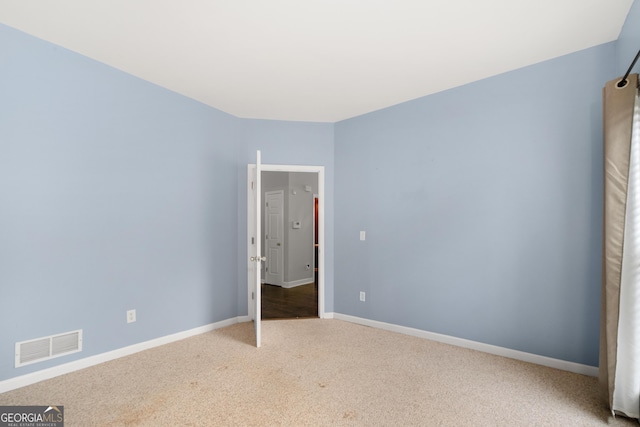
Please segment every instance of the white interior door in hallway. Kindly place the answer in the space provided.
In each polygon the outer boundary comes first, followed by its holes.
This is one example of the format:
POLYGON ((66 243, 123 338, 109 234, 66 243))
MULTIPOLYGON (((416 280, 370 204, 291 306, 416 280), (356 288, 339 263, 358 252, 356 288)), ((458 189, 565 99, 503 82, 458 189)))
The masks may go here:
POLYGON ((265 219, 265 250, 267 259, 265 263, 264 282, 267 284, 282 286, 284 281, 284 192, 281 190, 265 192, 265 203, 264 207, 265 219))

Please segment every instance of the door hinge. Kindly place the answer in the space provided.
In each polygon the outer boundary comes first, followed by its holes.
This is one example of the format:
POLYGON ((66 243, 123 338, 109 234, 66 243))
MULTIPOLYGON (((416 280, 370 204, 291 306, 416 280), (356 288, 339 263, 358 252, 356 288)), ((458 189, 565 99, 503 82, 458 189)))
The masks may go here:
POLYGON ((253 237, 251 237, 251 244, 254 245, 255 243, 255 238, 253 237))
POLYGON ((253 191, 254 187, 254 183, 252 180, 251 184, 251 188, 253 191))
POLYGON ((265 267, 265 271, 268 272, 268 267, 265 267))
POLYGON ((252 300, 256 299, 255 298, 255 294, 256 293, 252 292, 251 297, 252 300))
POLYGON ((266 207, 269 207, 269 203, 267 201, 266 203, 266 207))

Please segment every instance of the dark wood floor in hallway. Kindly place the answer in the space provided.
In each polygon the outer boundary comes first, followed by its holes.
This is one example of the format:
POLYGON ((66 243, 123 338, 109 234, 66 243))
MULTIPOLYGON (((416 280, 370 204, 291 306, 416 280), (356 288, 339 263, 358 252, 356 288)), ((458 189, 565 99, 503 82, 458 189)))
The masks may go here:
POLYGON ((291 288, 284 288, 277 286, 262 284, 261 290, 262 294, 262 319, 279 319, 290 318, 313 317, 318 317, 318 300, 317 287, 315 283, 311 283, 291 288))

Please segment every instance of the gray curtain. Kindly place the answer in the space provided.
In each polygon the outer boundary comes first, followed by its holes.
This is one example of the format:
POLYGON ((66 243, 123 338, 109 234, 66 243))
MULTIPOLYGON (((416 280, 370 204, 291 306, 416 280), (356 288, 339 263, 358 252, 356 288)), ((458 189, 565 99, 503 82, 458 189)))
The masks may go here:
POLYGON ((626 215, 627 209, 631 147, 633 128, 634 107, 638 88, 638 74, 631 74, 625 87, 618 87, 620 78, 608 82, 603 91, 604 149, 604 208, 601 313, 601 328, 599 376, 612 412, 618 412, 614 406, 614 391, 616 387, 616 374, 619 342, 620 307, 621 303, 620 294, 623 271, 623 259, 626 215))

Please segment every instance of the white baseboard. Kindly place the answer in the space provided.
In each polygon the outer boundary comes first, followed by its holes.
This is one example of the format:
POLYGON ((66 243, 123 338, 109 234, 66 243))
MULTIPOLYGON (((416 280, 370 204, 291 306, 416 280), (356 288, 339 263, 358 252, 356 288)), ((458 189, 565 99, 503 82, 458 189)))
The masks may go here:
MULTIPOLYGON (((417 337, 484 352, 553 368, 585 375, 598 376, 598 368, 590 366, 492 345, 412 328, 333 312, 324 312, 322 319, 336 319, 417 337)), ((45 380, 149 349, 238 323, 247 322, 251 320, 249 316, 239 316, 178 333, 158 338, 60 365, 6 380, 0 382, 0 394, 45 380)))
POLYGON ((487 353, 531 363, 589 376, 598 376, 598 367, 581 364, 529 353, 497 346, 464 339, 393 324, 337 313, 325 313, 325 318, 332 318, 358 324, 413 336, 456 346, 475 350, 487 353))
POLYGON ((283 282, 282 287, 285 288, 291 288, 311 283, 314 281, 313 277, 309 277, 311 278, 307 278, 289 282, 283 282))
POLYGON ((6 392, 52 378, 106 362, 169 343, 177 341, 224 327, 239 323, 245 322, 250 320, 249 316, 239 316, 192 329, 154 339, 93 356, 88 357, 67 363, 9 379, 0 382, 0 393, 6 392))

